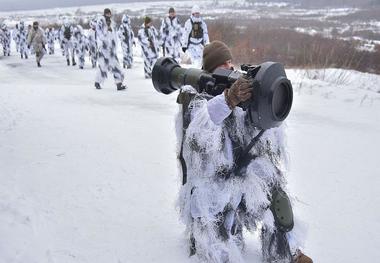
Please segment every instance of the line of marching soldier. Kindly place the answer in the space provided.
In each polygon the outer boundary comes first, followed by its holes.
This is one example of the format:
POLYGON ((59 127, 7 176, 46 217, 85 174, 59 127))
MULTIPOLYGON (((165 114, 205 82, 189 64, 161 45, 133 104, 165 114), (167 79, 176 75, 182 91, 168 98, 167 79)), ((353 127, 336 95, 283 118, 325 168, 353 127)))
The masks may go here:
MULTIPOLYGON (((44 30, 35 22, 27 27, 23 20, 18 23, 12 34, 5 24, 0 24, 0 43, 3 47, 4 56, 10 56, 10 45, 12 38, 15 43, 16 51, 20 53, 21 59, 28 59, 31 54, 35 54, 38 67, 41 67, 41 60, 45 54, 55 55, 55 45, 57 41, 68 66, 78 66, 80 70, 84 68, 86 52, 91 61, 92 68, 97 68, 94 87, 100 89, 109 72, 113 75, 117 89, 120 90, 125 89, 123 68, 131 69, 133 65, 133 48, 136 44, 135 38, 130 19, 127 14, 123 15, 120 26, 116 27, 110 9, 106 8, 102 16, 92 19, 89 23, 89 28, 86 34, 82 26, 70 22, 69 18, 64 18, 62 25, 59 29, 49 27, 44 30), (120 64, 117 54, 117 47, 120 41, 123 57, 120 64)), ((200 8, 196 5, 192 8, 190 18, 182 26, 176 15, 176 11, 171 6, 167 16, 163 19, 159 31, 154 27, 152 18, 146 16, 143 23, 138 31, 137 38, 141 49, 144 62, 144 72, 145 78, 150 78, 153 65, 160 56, 171 57, 180 63, 182 54, 186 53, 192 64, 200 68, 202 58, 203 48, 209 41, 207 26, 200 14, 200 8)))

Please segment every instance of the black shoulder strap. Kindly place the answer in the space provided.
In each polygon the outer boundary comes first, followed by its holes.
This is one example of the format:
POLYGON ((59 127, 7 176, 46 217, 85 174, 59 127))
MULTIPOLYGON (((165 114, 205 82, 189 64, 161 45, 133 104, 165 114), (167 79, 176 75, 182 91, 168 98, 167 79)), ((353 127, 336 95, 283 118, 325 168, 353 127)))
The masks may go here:
POLYGON ((178 157, 180 161, 182 169, 182 177, 183 175, 182 181, 182 185, 186 184, 187 180, 187 168, 185 160, 183 156, 183 148, 185 136, 186 129, 187 129, 190 123, 190 118, 189 105, 192 99, 194 98, 195 94, 190 93, 181 91, 177 98, 177 103, 182 105, 182 118, 183 122, 182 126, 182 137, 181 148, 180 153, 178 157))
POLYGON ((238 174, 240 170, 244 167, 248 165, 248 163, 252 160, 252 156, 249 153, 250 151, 253 147, 259 140, 265 131, 263 128, 256 136, 255 136, 247 146, 246 148, 242 150, 240 154, 235 161, 235 163, 233 169, 229 172, 231 173, 238 174))

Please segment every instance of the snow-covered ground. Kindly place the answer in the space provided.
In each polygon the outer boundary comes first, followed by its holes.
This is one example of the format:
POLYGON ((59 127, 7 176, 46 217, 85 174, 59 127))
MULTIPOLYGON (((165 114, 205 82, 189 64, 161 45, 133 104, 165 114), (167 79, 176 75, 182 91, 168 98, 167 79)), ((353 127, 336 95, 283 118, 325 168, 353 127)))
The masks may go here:
MULTIPOLYGON (((64 58, 58 54, 44 58, 42 68, 36 68, 34 58, 25 61, 14 55, 0 60, 0 263, 72 263, 181 262, 198 262, 187 257, 187 244, 183 226, 179 221, 175 204, 181 178, 177 176, 176 149, 174 122, 176 110, 176 93, 166 96, 155 91, 150 80, 143 79, 143 65, 139 57, 132 70, 125 71, 128 90, 118 92, 110 78, 102 90, 95 90, 93 83, 95 72, 87 63, 85 70, 66 66, 64 58)), ((309 226, 305 249, 317 263, 344 262, 348 263, 375 262, 380 256, 380 218, 379 203, 380 166, 378 154, 380 147, 380 76, 350 71, 329 69, 316 71, 288 70, 288 76, 293 81, 295 94, 293 108, 287 122, 289 152, 292 165, 288 175, 290 191, 294 194, 295 212, 309 226)), ((255 235, 247 233, 246 262, 260 262, 260 249, 255 235)))

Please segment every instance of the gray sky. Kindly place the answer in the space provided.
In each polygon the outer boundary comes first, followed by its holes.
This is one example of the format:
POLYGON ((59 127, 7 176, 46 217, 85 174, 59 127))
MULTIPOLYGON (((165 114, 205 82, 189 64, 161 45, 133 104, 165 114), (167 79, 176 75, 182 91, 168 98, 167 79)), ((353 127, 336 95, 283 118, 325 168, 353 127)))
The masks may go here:
MULTIPOLYGON (((0 0, 0 11, 24 10, 47 9, 45 8, 65 7, 91 5, 113 3, 120 3, 152 1, 159 1, 157 0, 0 0)), ((366 4, 370 2, 380 4, 380 0, 256 0, 261 2, 265 1, 272 2, 280 1, 302 3, 308 6, 315 6, 319 7, 324 6, 329 6, 333 5, 338 6, 357 6, 362 4, 366 4)), ((182 1, 192 1, 190 0, 179 0, 182 1)))
MULTIPOLYGON (((131 0, 0 0, 0 11, 26 10, 43 9, 47 8, 62 7, 78 6, 85 5, 104 4, 111 3, 118 3, 137 2, 141 2, 145 1, 131 0)), ((155 0, 148 0, 153 1, 155 0)))

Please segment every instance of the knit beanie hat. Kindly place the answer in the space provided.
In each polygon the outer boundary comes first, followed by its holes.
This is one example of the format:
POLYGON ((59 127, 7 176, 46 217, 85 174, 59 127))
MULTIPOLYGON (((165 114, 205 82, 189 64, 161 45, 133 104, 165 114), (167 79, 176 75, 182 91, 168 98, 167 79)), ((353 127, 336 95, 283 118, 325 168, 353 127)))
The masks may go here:
POLYGON ((170 7, 169 12, 170 13, 174 13, 175 11, 176 10, 172 7, 170 7))
POLYGON ((144 23, 147 24, 148 24, 153 20, 148 16, 147 15, 144 19, 144 23))
POLYGON ((214 41, 213 41, 209 44, 205 46, 203 53, 203 69, 208 72, 211 73, 219 66, 223 64, 229 60, 232 60, 232 54, 230 50, 226 44, 220 41, 216 40, 214 41))
POLYGON ((103 15, 104 13, 104 15, 109 14, 111 14, 111 10, 109 8, 105 8, 104 11, 103 15))

